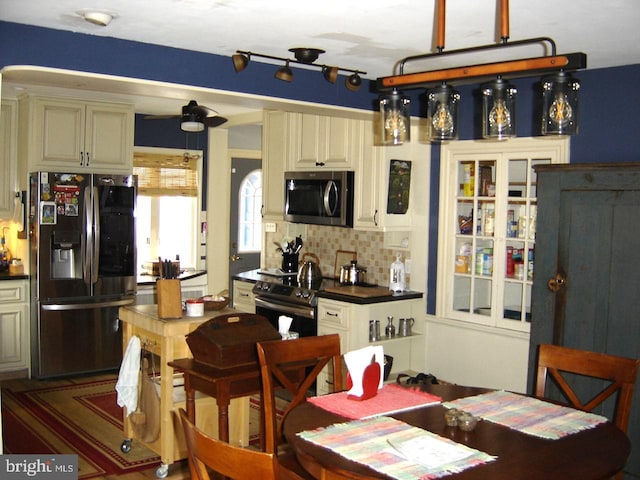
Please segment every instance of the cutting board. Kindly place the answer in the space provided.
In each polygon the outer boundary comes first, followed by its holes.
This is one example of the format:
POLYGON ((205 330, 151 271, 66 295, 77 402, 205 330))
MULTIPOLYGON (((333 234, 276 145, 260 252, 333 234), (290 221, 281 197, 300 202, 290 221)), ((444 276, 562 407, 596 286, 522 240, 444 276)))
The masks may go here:
POLYGON ((362 298, 370 298, 384 296, 390 296, 394 293, 385 287, 372 287, 358 286, 346 285, 344 286, 328 287, 324 289, 326 292, 331 293, 362 298))

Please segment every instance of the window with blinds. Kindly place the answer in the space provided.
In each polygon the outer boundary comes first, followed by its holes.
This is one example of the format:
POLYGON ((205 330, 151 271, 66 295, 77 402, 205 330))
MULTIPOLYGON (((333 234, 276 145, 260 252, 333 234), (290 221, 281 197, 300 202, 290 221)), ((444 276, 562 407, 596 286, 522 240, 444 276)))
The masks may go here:
POLYGON ((186 155, 182 156, 175 155, 171 156, 159 154, 136 152, 134 156, 134 164, 133 173, 138 176, 138 194, 148 196, 183 196, 198 197, 198 157, 186 155))
POLYGON ((134 152, 133 173, 138 177, 138 193, 136 209, 137 253, 143 265, 149 265, 158 257, 174 259, 180 258, 181 268, 190 269, 202 268, 199 252, 200 236, 200 210, 201 192, 199 192, 199 178, 201 170, 202 152, 154 148, 150 147, 141 147, 134 152))

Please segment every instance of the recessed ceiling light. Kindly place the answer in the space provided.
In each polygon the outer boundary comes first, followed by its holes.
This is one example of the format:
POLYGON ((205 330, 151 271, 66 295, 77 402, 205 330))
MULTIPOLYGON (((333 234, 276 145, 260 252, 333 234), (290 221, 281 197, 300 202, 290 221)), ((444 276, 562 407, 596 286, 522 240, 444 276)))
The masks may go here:
POLYGON ((81 10, 83 11, 76 12, 88 22, 100 26, 106 26, 110 24, 110 23, 116 15, 112 13, 106 11, 90 10, 81 10))

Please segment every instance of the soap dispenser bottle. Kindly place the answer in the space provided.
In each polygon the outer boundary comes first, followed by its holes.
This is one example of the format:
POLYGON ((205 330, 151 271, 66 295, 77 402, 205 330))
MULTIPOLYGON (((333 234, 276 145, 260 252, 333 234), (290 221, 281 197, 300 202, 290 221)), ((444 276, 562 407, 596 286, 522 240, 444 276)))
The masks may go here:
POLYGON ((389 289, 395 292, 400 292, 404 291, 406 287, 405 276, 405 267, 404 263, 400 259, 400 255, 396 254, 396 260, 391 264, 390 273, 390 282, 389 289))

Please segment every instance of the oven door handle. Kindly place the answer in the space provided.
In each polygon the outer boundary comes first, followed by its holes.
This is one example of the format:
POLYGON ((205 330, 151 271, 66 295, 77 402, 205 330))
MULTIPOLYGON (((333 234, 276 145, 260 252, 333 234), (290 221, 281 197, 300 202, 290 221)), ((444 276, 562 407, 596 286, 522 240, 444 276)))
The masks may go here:
POLYGON ((276 303, 270 302, 261 297, 255 297, 255 306, 269 309, 284 313, 286 313, 307 318, 314 318, 314 309, 310 307, 301 307, 290 305, 285 305, 280 303, 276 303))

